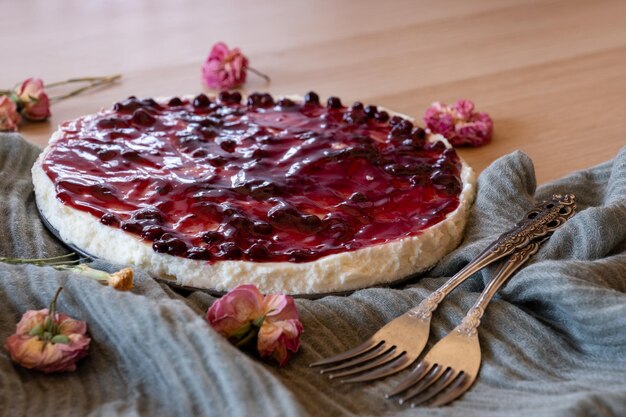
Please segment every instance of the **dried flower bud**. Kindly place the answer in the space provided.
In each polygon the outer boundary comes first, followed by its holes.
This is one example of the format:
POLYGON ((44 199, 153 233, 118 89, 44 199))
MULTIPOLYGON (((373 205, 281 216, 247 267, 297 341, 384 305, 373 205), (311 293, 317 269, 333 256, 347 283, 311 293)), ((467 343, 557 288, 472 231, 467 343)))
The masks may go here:
POLYGON ((87 326, 85 322, 73 319, 64 314, 56 312, 56 301, 62 288, 61 286, 57 291, 48 309, 35 311, 29 310, 23 315, 16 327, 16 332, 7 339, 5 346, 9 352, 11 359, 25 368, 39 370, 45 373, 74 371, 78 360, 87 355, 91 339, 87 335, 87 326))
POLYGON ((20 86, 16 90, 15 94, 16 94, 21 114, 27 119, 33 121, 44 121, 51 115, 49 98, 48 97, 44 90, 44 85, 42 80, 38 78, 28 78, 22 82, 20 86))
POLYGON ((449 106, 435 101, 426 111, 424 117, 424 121, 428 128, 433 133, 440 134, 450 141, 453 146, 480 146, 487 143, 491 140, 493 129, 493 121, 487 113, 479 112, 474 112, 474 102, 467 100, 458 100, 454 106, 449 106))
POLYGON ((229 292, 211 306, 207 313, 207 319, 212 327, 238 347, 254 346, 262 358, 274 358, 282 367, 286 364, 293 353, 297 351, 300 343, 299 338, 303 330, 293 298, 286 295, 271 295, 263 296, 254 285, 240 285, 229 292))

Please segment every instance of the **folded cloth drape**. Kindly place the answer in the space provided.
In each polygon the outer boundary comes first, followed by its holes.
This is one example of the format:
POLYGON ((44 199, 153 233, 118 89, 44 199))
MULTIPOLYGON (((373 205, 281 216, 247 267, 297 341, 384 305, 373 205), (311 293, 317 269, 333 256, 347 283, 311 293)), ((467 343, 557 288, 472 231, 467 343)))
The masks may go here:
MULTIPOLYGON (((124 294, 80 277, 46 268, 0 264, 0 344, 4 344, 24 310, 45 308, 59 284, 66 287, 58 303, 59 310, 88 322, 93 341, 90 355, 80 362, 77 372, 61 375, 46 375, 13 366, 5 349, 0 348, 0 416, 435 416, 626 416, 626 147, 613 160, 536 189, 533 162, 520 151, 498 159, 480 175, 477 198, 462 245, 425 276, 402 289, 366 289, 349 296, 297 301, 305 328, 301 350, 286 367, 280 369, 244 355, 208 327, 203 317, 213 298, 200 292, 181 297, 139 272, 135 291, 124 294), (579 213, 555 233, 523 270, 513 277, 488 308, 479 334, 484 360, 477 384, 462 399, 443 409, 408 409, 382 397, 399 377, 362 385, 344 385, 328 381, 306 365, 351 347, 417 303, 459 269, 502 232, 511 227, 536 202, 556 192, 576 193, 579 213)), ((15 135, 0 135, 0 256, 37 257, 66 253, 64 248, 46 231, 37 216, 29 170, 40 150, 15 135)), ((470 279, 445 300, 433 317, 431 343, 453 328, 474 301, 496 268, 489 268, 470 279)))

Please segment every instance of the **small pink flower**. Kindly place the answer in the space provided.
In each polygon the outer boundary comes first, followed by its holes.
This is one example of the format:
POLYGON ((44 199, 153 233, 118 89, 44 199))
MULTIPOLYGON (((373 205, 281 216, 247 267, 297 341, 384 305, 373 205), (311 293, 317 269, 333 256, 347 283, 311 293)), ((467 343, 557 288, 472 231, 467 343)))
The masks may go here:
POLYGON ((229 292, 210 307, 207 313, 207 320, 213 328, 237 346, 244 347, 253 344, 262 358, 274 358, 282 367, 286 364, 293 353, 298 350, 300 343, 299 338, 303 329, 295 303, 292 297, 284 295, 271 295, 263 296, 254 285, 240 285, 229 292))
POLYGON ((15 103, 7 96, 0 96, 0 131, 16 131, 18 126, 19 120, 19 115, 17 111, 17 107, 15 103))
POLYGON ((263 308, 266 313, 266 317, 259 331, 258 338, 258 351, 262 357, 271 357, 278 362, 280 366, 284 366, 288 361, 293 353, 297 352, 300 344, 299 338, 304 329, 299 319, 299 315, 294 302, 293 298, 285 295, 267 295, 264 300, 263 308))
POLYGON ((21 114, 27 119, 33 121, 44 121, 51 115, 49 98, 48 97, 44 90, 44 85, 42 80, 38 78, 28 78, 16 89, 16 93, 21 114))
POLYGON ((222 42, 218 42, 213 47, 202 67, 202 79, 206 86, 213 89, 231 89, 241 86, 246 80, 248 65, 248 60, 239 48, 229 49, 226 44, 222 42))
POLYGON ((207 313, 207 319, 214 329, 224 336, 230 339, 237 335, 243 327, 249 326, 251 322, 258 318, 263 316, 263 296, 254 285, 240 285, 229 292, 214 303, 209 309, 207 313))
POLYGON ((454 106, 449 106, 435 101, 426 111, 424 117, 424 121, 431 133, 441 134, 448 139, 453 146, 480 146, 489 143, 491 139, 493 131, 493 121, 487 113, 479 112, 474 112, 474 103, 469 100, 458 100, 454 106))
POLYGON ((11 359, 26 368, 39 370, 45 373, 74 371, 76 367, 76 361, 87 355, 91 339, 87 335, 87 326, 85 322, 73 319, 64 314, 55 312, 55 304, 60 288, 52 302, 50 308, 36 311, 30 310, 25 313, 16 327, 16 332, 7 339, 5 346, 9 352, 11 359))

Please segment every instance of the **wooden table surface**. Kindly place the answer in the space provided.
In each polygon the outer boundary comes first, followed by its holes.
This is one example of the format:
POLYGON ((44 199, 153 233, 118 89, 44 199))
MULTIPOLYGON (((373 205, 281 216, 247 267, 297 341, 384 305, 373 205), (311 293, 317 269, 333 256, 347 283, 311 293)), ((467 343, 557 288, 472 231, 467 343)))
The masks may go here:
POLYGON ((353 1, 329 0, 307 2, 211 1, 96 1, 0 0, 0 48, 3 66, 0 75, 0 87, 9 87, 31 75, 51 82, 77 76, 123 74, 121 83, 55 104, 49 123, 23 125, 21 131, 28 140, 43 146, 59 122, 98 110, 126 96, 165 96, 201 92, 200 67, 212 44, 221 40, 243 49, 254 67, 272 76, 271 85, 252 75, 244 91, 266 90, 274 94, 304 93, 312 89, 323 95, 337 95, 347 102, 355 100, 381 105, 419 118, 432 101, 452 102, 458 98, 474 99, 479 109, 490 113, 496 123, 493 143, 479 149, 461 149, 462 156, 479 171, 500 156, 519 149, 533 157, 540 183, 612 158, 626 142, 626 1, 547 0, 353 1))

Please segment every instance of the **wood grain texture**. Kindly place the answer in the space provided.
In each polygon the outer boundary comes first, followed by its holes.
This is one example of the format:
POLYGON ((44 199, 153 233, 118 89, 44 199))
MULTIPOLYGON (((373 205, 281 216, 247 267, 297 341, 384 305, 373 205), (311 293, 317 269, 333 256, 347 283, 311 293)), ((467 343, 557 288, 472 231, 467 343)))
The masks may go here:
POLYGON ((43 147, 59 122, 98 110, 128 95, 161 96, 201 92, 199 68, 211 45, 220 39, 244 49, 254 67, 272 75, 271 85, 252 75, 245 91, 266 90, 274 94, 304 93, 312 89, 323 95, 339 95, 346 103, 355 100, 377 104, 420 118, 425 108, 434 100, 451 102, 460 97, 472 99, 495 119, 494 143, 480 149, 461 149, 461 155, 479 171, 500 156, 521 148, 535 161, 539 183, 610 159, 626 142, 626 5, 623 0, 589 1, 585 0, 433 1, 349 1, 327 0, 311 2, 203 1, 93 1, 0 0, 0 46, 3 64, 0 86, 10 86, 29 76, 38 76, 49 82, 76 76, 124 73, 121 83, 55 104, 49 123, 23 125, 21 130, 27 139, 43 147))

